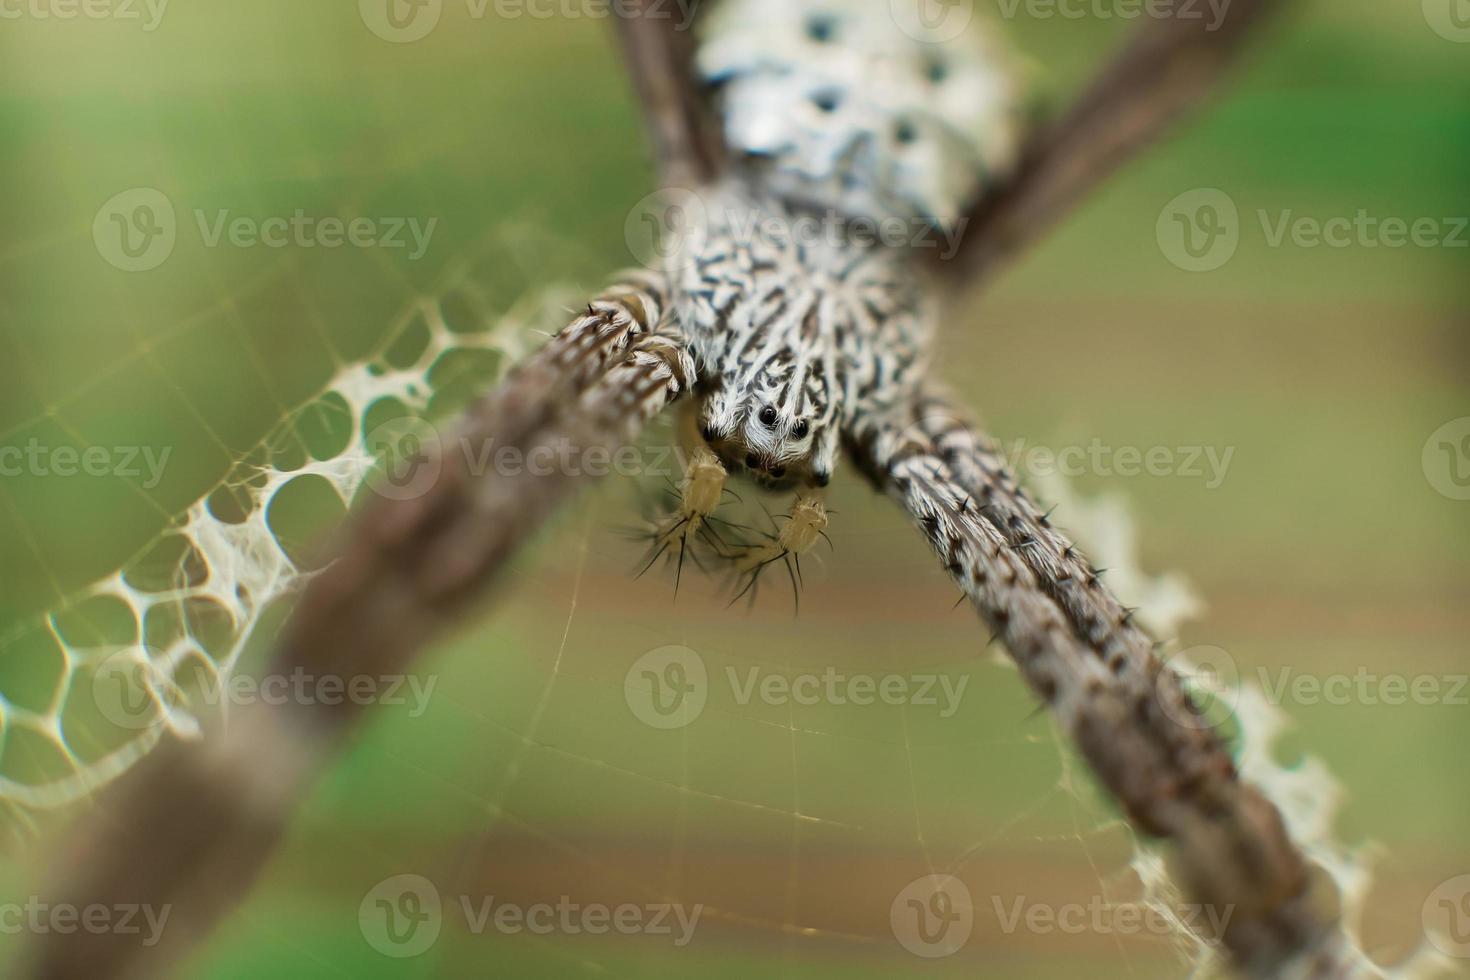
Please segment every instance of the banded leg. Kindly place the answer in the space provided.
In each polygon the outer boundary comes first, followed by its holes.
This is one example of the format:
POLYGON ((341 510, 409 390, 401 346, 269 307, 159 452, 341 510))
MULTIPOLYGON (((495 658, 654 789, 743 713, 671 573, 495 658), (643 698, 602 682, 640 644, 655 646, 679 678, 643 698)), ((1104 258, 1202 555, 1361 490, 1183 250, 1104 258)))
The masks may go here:
POLYGON ((719 557, 724 557, 731 546, 714 526, 722 522, 714 516, 726 493, 727 471, 718 457, 709 447, 698 429, 698 407, 687 400, 681 407, 677 426, 678 444, 683 454, 684 474, 672 492, 674 506, 653 521, 650 554, 640 576, 665 556, 669 556, 676 566, 675 589, 677 595, 686 558, 692 558, 700 568, 705 569, 695 550, 702 544, 719 557))
POLYGON ((510 372, 503 383, 472 406, 459 426, 460 435, 473 436, 482 427, 494 426, 500 439, 522 436, 528 428, 544 423, 605 373, 609 367, 625 355, 632 344, 657 329, 669 304, 668 288, 662 276, 639 270, 627 272, 589 304, 586 311, 510 372))
POLYGON ((965 411, 933 386, 922 393, 914 406, 915 426, 978 509, 978 513, 999 531, 1034 574, 1044 591, 1061 606, 1073 628, 1114 671, 1121 673, 1145 661, 1155 646, 1153 639, 1133 621, 1133 611, 1123 606, 1101 581, 1098 572, 1078 547, 1053 527, 1048 515, 1023 491, 994 439, 968 422, 965 411))
POLYGON ((1191 701, 1176 674, 1156 657, 1142 630, 1109 617, 1121 605, 1090 575, 1083 594, 1062 579, 1076 572, 1081 555, 1029 508, 999 459, 983 449, 985 442, 931 397, 917 399, 902 416, 861 420, 853 433, 853 453, 872 481, 909 514, 944 562, 948 571, 1008 650, 1029 686, 1049 705, 1061 726, 1139 831, 1174 843, 1177 879, 1193 899, 1229 915, 1221 940, 1244 970, 1274 977, 1292 965, 1325 977, 1355 976, 1338 922, 1317 895, 1310 866, 1288 836, 1279 811, 1257 789, 1242 782, 1227 749, 1191 701))
POLYGON ((755 590, 764 572, 779 562, 785 567, 793 589, 797 612, 800 608, 800 593, 802 585, 801 557, 815 549, 820 541, 827 540, 826 530, 829 524, 828 512, 819 491, 808 489, 800 491, 793 501, 791 510, 774 535, 768 535, 765 543, 747 547, 737 560, 737 578, 745 583, 731 603, 750 594, 753 602, 755 590))

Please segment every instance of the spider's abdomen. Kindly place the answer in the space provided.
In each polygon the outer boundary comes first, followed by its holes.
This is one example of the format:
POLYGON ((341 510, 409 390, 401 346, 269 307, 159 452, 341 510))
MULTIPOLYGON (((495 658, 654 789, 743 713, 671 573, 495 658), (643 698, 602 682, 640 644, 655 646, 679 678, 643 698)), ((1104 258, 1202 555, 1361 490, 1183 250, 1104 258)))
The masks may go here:
POLYGON ((718 88, 726 142, 765 189, 797 203, 831 209, 852 218, 919 220, 949 229, 991 181, 1005 175, 1017 157, 1023 96, 1016 62, 974 23, 956 36, 922 17, 919 7, 931 0, 719 0, 705 22, 697 66, 705 80, 718 88), (900 17, 906 2, 916 9, 900 17))

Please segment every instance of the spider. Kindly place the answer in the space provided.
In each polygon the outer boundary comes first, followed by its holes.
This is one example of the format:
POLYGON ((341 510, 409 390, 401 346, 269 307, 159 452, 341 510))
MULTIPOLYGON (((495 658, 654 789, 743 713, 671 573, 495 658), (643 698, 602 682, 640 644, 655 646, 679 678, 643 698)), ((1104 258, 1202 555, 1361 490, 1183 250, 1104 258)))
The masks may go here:
MULTIPOLYGON (((1024 242, 1209 89, 1274 0, 1237 0, 1219 31, 1171 6, 1146 25, 1065 115, 1029 144, 1014 180, 988 199, 984 193, 1016 163, 1021 95, 1012 61, 989 41, 930 30, 924 0, 721 0, 703 8, 697 72, 724 124, 711 140, 673 32, 657 27, 650 4, 629 0, 637 15, 619 25, 657 142, 663 181, 688 189, 699 217, 658 267, 625 277, 465 414, 458 435, 524 451, 565 441, 587 450, 626 447, 652 416, 684 397, 683 438, 694 447, 677 510, 664 518, 660 535, 684 545, 711 530, 731 473, 796 497, 787 522, 767 543, 735 555, 757 569, 814 548, 827 524, 821 494, 843 456, 908 513, 1135 828, 1171 842, 1175 874, 1200 904, 1236 911, 1221 938, 1236 963, 1256 975, 1348 976, 1355 951, 1274 804, 1247 781, 1140 625, 1016 483, 993 444, 961 419, 928 379, 935 314, 913 231, 957 234, 972 203, 980 228, 963 266, 981 272, 1024 242)), ((207 747, 166 742, 120 787, 69 865, 66 891, 80 898, 148 897, 193 911, 191 925, 141 953, 109 934, 42 937, 33 976, 98 975, 99 966, 127 965, 129 976, 156 975, 222 916, 284 834, 291 811, 360 712, 352 704, 326 709, 297 704, 256 709, 207 747)), ((279 637, 273 671, 357 676, 401 671, 443 627, 462 614, 577 482, 573 472, 500 474, 485 480, 450 460, 425 496, 372 502, 349 521, 330 565, 310 584, 279 637)))

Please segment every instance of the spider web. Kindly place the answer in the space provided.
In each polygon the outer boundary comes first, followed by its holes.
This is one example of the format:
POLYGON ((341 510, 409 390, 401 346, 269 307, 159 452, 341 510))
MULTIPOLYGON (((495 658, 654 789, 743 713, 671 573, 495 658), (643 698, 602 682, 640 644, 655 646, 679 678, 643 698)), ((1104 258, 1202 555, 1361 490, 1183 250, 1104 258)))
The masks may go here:
MULTIPOLYGON (((477 255, 451 269, 441 296, 411 302, 390 324, 370 357, 341 366, 313 398, 288 410, 252 450, 231 464, 225 477, 179 514, 117 570, 67 595, 52 607, 0 634, 0 658, 38 668, 25 678, 26 696, 0 694, 0 738, 9 768, 0 769, 0 800, 30 808, 55 808, 74 802, 119 775, 164 737, 202 737, 199 706, 227 709, 229 681, 275 605, 296 593, 313 572, 308 544, 319 538, 362 491, 369 475, 417 420, 461 405, 544 337, 530 326, 549 322, 555 289, 530 298, 535 308, 518 302, 505 315, 476 274, 476 263, 503 263, 524 255, 525 229, 503 229, 477 255)), ((7 441, 24 440, 29 429, 53 422, 86 449, 93 444, 67 421, 63 402, 6 433, 7 441)))

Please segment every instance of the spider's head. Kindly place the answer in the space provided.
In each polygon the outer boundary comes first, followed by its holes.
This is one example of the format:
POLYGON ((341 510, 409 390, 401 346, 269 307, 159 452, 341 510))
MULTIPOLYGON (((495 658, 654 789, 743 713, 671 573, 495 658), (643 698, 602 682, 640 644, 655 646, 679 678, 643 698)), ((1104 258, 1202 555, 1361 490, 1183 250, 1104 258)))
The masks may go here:
POLYGON ((1003 176, 1017 156, 1023 94, 1013 60, 988 40, 977 23, 954 31, 965 5, 936 20, 925 6, 931 0, 722 0, 709 14, 698 59, 701 76, 717 89, 727 142, 774 192, 805 206, 832 210, 850 219, 901 220, 951 229, 989 180, 1003 176))
POLYGON ((742 390, 718 381, 706 395, 700 409, 700 430, 706 441, 731 471, 746 470, 759 485, 772 490, 796 486, 819 487, 829 484, 839 449, 839 429, 832 412, 818 385, 795 386, 758 383, 742 390))

